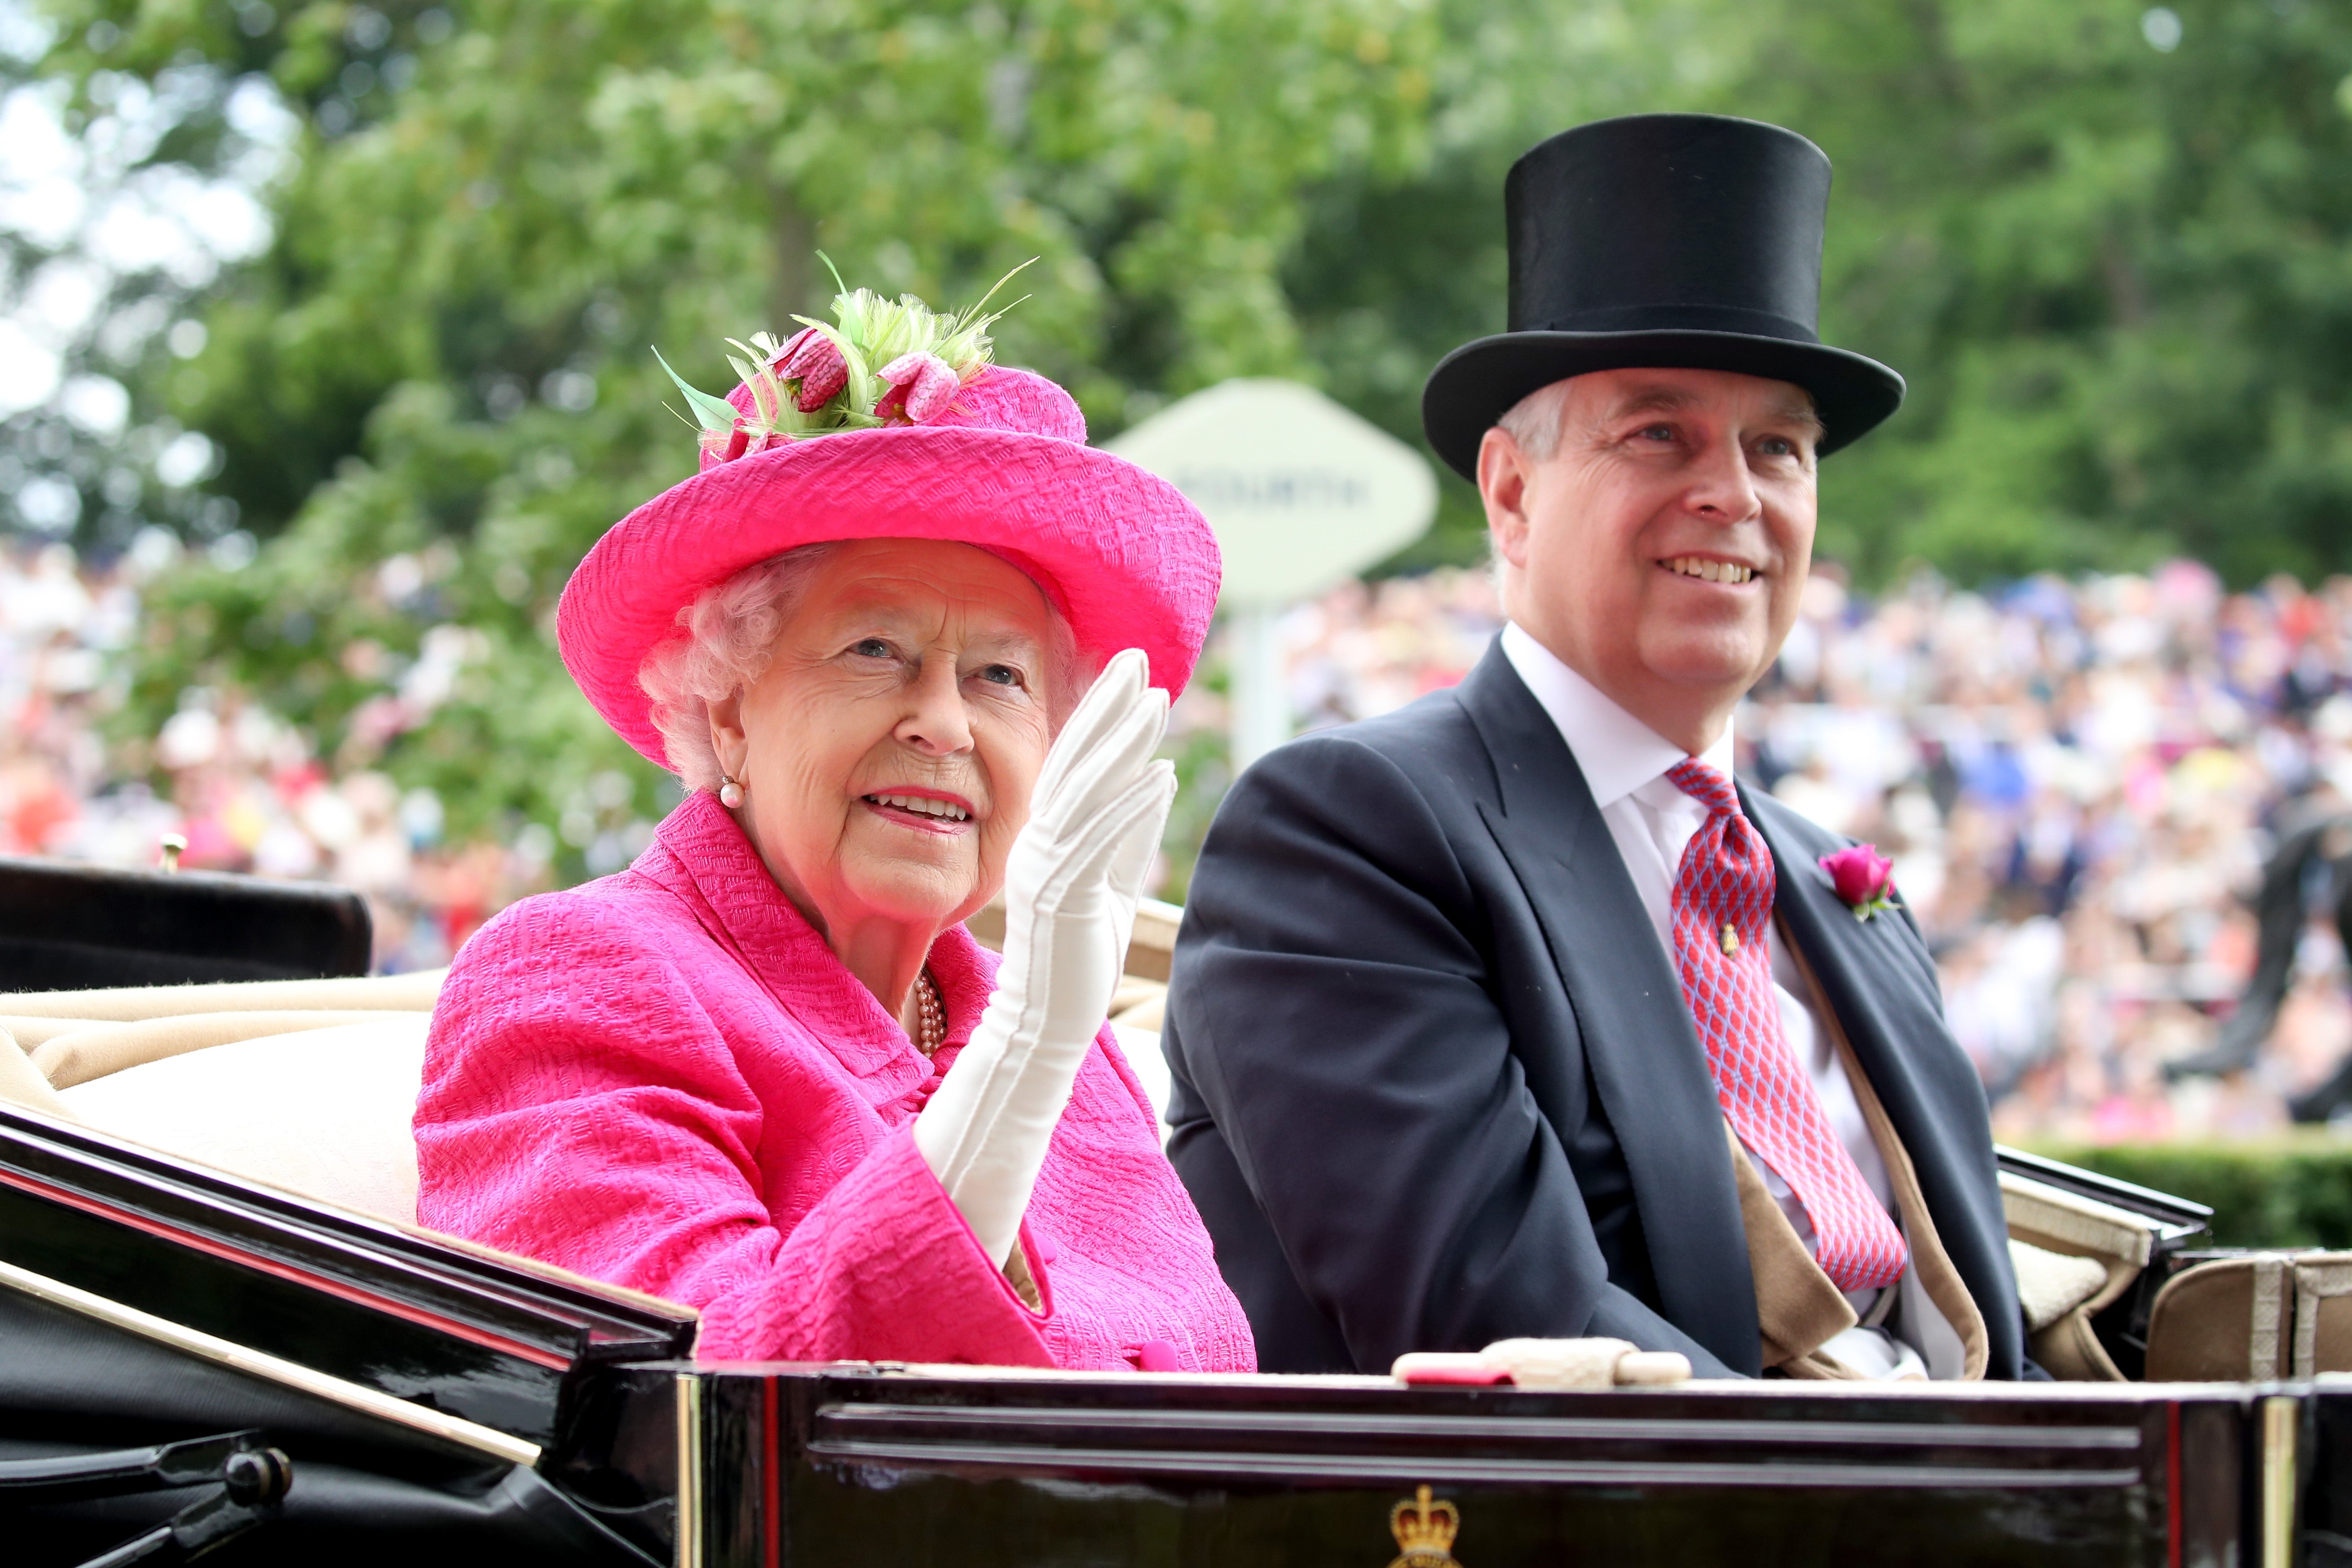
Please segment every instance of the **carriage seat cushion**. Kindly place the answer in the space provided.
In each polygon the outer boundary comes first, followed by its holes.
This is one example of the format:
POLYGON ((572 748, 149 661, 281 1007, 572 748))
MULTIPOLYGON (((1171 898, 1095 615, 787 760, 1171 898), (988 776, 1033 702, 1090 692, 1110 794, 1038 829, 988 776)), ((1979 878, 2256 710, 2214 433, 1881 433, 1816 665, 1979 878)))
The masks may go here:
POLYGON ((429 1014, 418 1012, 361 1024, 266 1036, 153 1060, 57 1091, 73 1116, 100 1131, 198 1163, 385 1219, 413 1225, 418 1182, 411 1125, 421 1077, 429 1014))
POLYGON ((2009 1242, 2013 1269, 2029 1331, 2039 1333, 2101 1292, 2109 1281, 2109 1268, 2098 1258, 2057 1253, 2013 1237, 2009 1242))
MULTIPOLYGON (((414 1225, 417 1183, 412 1121, 420 1083, 429 1013, 380 1014, 366 1023, 305 1028, 206 1047, 111 1071, 66 1086, 40 1096, 89 1126, 167 1153, 382 1218, 414 1225)), ((1118 1033, 1123 1050, 1164 1121, 1170 1082, 1156 1031, 1120 1025, 1118 1033)), ((30 1100, 15 1093, 0 1081, 0 1098, 30 1100)))

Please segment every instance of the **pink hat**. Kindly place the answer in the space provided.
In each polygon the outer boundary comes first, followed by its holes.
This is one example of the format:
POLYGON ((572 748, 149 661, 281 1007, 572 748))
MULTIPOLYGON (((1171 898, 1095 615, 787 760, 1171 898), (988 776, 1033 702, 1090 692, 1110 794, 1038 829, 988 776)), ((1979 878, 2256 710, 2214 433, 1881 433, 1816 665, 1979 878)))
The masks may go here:
POLYGON ((703 423, 702 470, 633 511, 601 538, 574 572, 559 603, 558 640, 566 666, 601 715, 644 756, 669 764, 638 674, 649 652, 682 633, 677 616, 702 593, 745 567, 805 543, 867 538, 935 539, 975 545, 1008 560, 1040 584, 1069 622, 1080 650, 1099 659, 1133 646, 1149 655, 1153 681, 1174 697, 1187 684, 1205 637, 1222 580, 1219 551, 1205 520, 1175 487, 1123 459, 1086 446, 1083 414, 1061 386, 1029 372, 990 366, 972 317, 932 319, 964 331, 936 344, 963 365, 922 352, 902 354, 872 374, 852 312, 875 301, 862 290, 836 300, 844 331, 814 325, 782 346, 762 336, 743 384, 725 404, 680 384, 703 423), (811 434, 828 416, 857 424, 811 434), (814 419, 796 410, 796 402, 815 403, 814 419))

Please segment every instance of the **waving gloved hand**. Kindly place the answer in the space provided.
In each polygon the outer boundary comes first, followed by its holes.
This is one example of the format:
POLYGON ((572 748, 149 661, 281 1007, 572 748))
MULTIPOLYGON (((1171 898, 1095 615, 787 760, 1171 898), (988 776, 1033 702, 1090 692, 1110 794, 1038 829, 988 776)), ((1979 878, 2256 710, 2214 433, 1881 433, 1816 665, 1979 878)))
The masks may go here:
POLYGON ((1130 648, 1113 658, 1057 737, 1035 785, 1030 816, 1008 856, 1004 948, 995 989, 973 1034, 916 1121, 917 1147, 994 1262, 1003 1265, 1016 1244, 1019 1226, 1050 1140, 1122 972, 1136 906, 1177 785, 1172 763, 1152 759, 1169 714, 1167 695, 1149 686, 1145 654, 1130 648))

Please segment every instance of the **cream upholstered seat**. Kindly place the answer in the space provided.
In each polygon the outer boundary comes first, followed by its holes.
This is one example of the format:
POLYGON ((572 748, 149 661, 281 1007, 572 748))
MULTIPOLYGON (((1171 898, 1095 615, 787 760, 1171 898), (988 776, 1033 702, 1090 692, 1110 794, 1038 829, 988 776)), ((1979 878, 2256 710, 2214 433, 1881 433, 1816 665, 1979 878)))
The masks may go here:
POLYGON ((398 1223, 415 1222, 418 1177, 411 1123, 421 1076, 429 1015, 415 1012, 382 1021, 259 1037, 151 1061, 61 1089, 58 1096, 78 1120, 109 1133, 194 1162, 398 1223))
MULTIPOLYGON (((417 1181, 412 1121, 422 1074, 424 1042, 442 972, 373 979, 280 982, 0 995, 0 1096, 181 1158, 400 1224, 415 1223, 417 1181)), ((1170 1082, 1157 1037, 1176 914, 1171 906, 1151 905, 1139 915, 1129 970, 1112 1005, 1115 1035, 1163 1123, 1170 1082)))
POLYGON ((0 995, 0 1096, 170 1154, 387 1220, 414 1223, 417 1181, 411 1122, 422 1070, 425 1038, 441 973, 371 978, 0 995))

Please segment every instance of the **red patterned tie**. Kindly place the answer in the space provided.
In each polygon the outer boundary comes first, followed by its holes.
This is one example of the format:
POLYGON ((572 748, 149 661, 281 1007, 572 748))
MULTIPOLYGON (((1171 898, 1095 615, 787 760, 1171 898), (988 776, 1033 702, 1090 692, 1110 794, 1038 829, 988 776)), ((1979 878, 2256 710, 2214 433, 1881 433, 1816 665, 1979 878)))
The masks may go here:
POLYGON ((1671 899, 1677 975, 1709 1060, 1720 1103, 1739 1140, 1788 1184, 1813 1225, 1817 1262, 1843 1291, 1886 1286, 1901 1277, 1907 1262, 1905 1240, 1830 1126, 1808 1079, 1784 1041, 1770 974, 1767 931, 1775 893, 1775 870, 1768 847, 1743 815, 1730 781, 1705 763, 1685 759, 1665 775, 1709 813, 1683 854, 1671 899))

